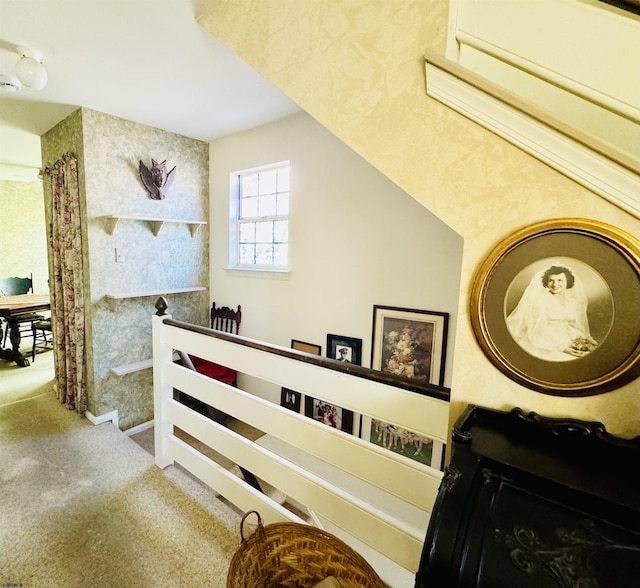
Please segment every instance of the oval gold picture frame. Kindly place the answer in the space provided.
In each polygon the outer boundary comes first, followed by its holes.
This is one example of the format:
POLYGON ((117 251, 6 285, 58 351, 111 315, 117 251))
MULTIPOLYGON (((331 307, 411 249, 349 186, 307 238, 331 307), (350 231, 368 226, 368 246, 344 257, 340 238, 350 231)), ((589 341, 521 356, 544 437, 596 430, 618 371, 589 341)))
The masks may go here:
POLYGON ((640 241, 618 228, 598 221, 567 218, 540 222, 513 233, 495 247, 478 269, 473 282, 470 298, 470 317, 474 335, 488 359, 509 378, 533 390, 556 396, 588 396, 612 390, 638 377, 640 366, 640 241))

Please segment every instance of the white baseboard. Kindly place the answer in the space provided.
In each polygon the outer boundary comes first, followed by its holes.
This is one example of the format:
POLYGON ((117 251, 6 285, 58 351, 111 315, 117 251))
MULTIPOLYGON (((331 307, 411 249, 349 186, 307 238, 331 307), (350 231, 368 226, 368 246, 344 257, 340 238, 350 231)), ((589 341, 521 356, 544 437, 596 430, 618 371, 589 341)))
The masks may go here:
POLYGON ((117 427, 119 428, 119 421, 118 412, 119 411, 115 410, 96 417, 90 411, 86 411, 85 414, 86 417, 92 424, 97 425, 110 421, 117 427))
POLYGON ((124 431, 125 435, 131 436, 144 431, 153 427, 154 425, 154 420, 152 420, 145 422, 124 431))

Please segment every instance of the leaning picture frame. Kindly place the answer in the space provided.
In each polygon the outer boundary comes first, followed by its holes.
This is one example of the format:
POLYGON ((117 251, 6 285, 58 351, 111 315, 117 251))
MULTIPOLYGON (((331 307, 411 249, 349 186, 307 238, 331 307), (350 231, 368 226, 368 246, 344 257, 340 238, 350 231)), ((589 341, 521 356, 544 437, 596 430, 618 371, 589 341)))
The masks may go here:
POLYGON ((354 434, 354 412, 310 396, 305 396, 305 416, 322 423, 350 434, 354 434))
POLYGON ((556 396, 587 396, 612 390, 638 377, 640 368, 640 323, 637 318, 640 305, 640 241, 618 228, 598 221, 567 218, 540 222, 512 233, 495 247, 477 270, 470 294, 470 316, 473 332, 482 350, 491 362, 507 377, 530 389, 556 396))
POLYGON ((373 314, 372 355, 371 368, 423 384, 444 385, 444 376, 449 313, 378 305, 374 305, 373 314))
POLYGON ((316 355, 321 355, 322 351, 321 345, 306 342, 294 339, 291 339, 291 348, 300 351, 316 355))
MULTIPOLYGON (((285 408, 297 413, 301 413, 303 395, 302 393, 282 387, 280 405, 285 408)), ((291 348, 296 350, 315 355, 321 355, 322 351, 322 346, 302 341, 295 339, 291 339, 291 348)))
POLYGON ((299 392, 291 390, 287 388, 281 387, 281 400, 280 405, 285 408, 297 413, 301 413, 301 404, 302 394, 299 392))
POLYGON ((381 447, 410 459, 439 470, 444 470, 445 444, 427 437, 370 417, 363 417, 360 434, 361 438, 381 447))
POLYGON ((362 339, 332 334, 327 334, 327 357, 343 362, 357 365, 361 365, 362 339))
MULTIPOLYGON (((286 388, 280 388, 280 406, 298 413, 302 412, 304 395, 300 392, 286 388)), ((291 348, 300 351, 314 355, 322 355, 322 346, 297 339, 291 339, 291 348)))

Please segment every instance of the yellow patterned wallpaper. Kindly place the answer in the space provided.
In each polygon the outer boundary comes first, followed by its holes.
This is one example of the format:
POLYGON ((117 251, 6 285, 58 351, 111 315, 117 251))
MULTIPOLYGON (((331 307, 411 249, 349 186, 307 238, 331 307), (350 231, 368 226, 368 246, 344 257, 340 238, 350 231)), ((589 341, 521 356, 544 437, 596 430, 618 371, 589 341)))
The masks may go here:
POLYGON ((0 277, 27 277, 33 273, 34 287, 37 293, 48 293, 48 265, 44 200, 42 182, 27 183, 0 179, 0 277))
POLYGON ((640 379, 607 394, 581 398, 560 398, 533 392, 506 378, 488 362, 475 340, 467 316, 468 294, 475 270, 494 246, 512 232, 534 222, 561 217, 588 217, 620 227, 633 235, 640 235, 640 221, 467 119, 426 96, 423 57, 426 48, 444 55, 449 0, 220 0, 199 20, 203 26, 353 149, 465 238, 452 385, 452 421, 468 402, 501 409, 517 406, 551 416, 564 416, 604 422, 611 433, 626 436, 640 435, 640 379))

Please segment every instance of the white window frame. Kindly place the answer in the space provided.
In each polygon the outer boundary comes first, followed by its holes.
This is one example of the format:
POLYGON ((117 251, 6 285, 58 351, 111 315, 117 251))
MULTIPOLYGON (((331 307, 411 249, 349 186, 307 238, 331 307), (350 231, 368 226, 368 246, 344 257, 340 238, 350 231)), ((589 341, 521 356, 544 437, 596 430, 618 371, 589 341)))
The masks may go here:
MULTIPOLYGON (((290 161, 286 160, 262 166, 231 172, 229 181, 230 197, 229 220, 229 269, 280 273, 289 271, 290 253, 289 248, 286 265, 280 265, 240 264, 240 226, 241 222, 240 211, 240 176, 266 172, 275 169, 285 167, 290 167, 290 161)), ((290 209, 287 215, 276 215, 269 217, 255 217, 257 218, 286 220, 290 226, 290 209)), ((290 239, 287 243, 290 247, 290 239)))

